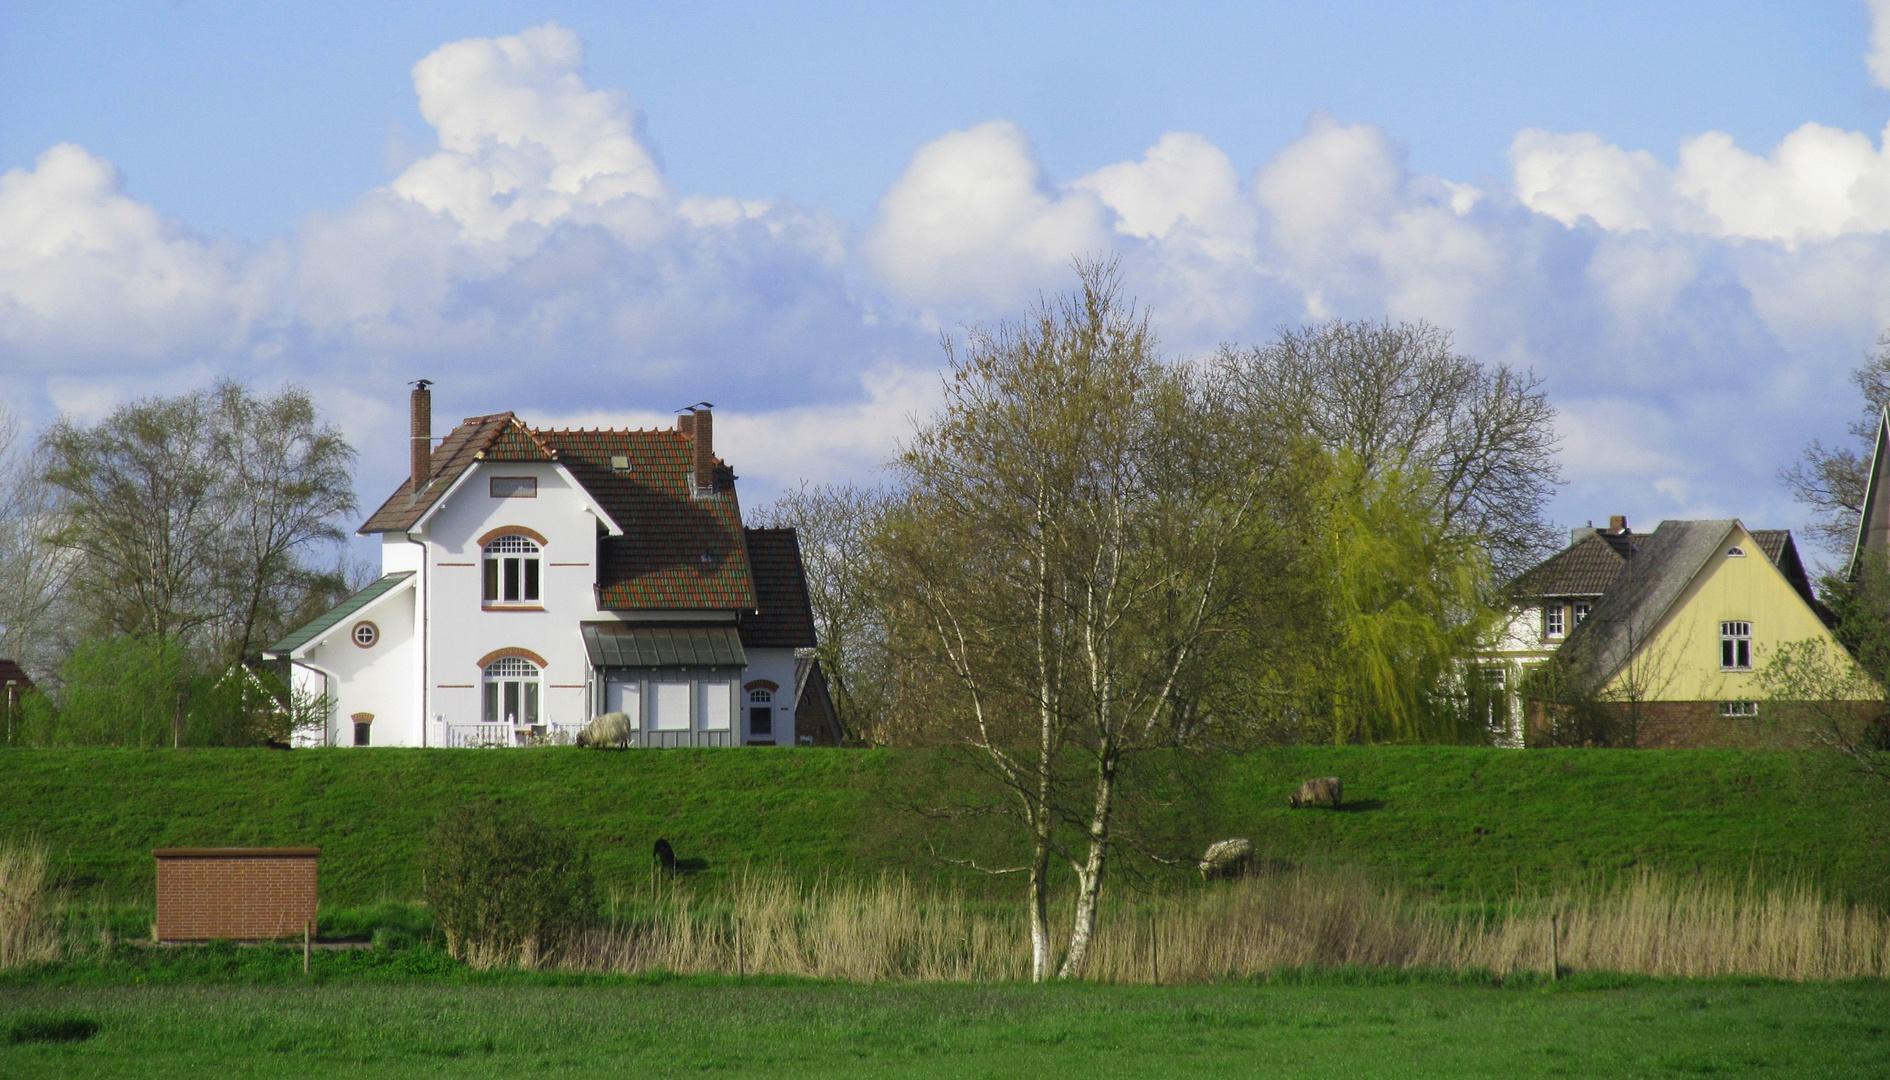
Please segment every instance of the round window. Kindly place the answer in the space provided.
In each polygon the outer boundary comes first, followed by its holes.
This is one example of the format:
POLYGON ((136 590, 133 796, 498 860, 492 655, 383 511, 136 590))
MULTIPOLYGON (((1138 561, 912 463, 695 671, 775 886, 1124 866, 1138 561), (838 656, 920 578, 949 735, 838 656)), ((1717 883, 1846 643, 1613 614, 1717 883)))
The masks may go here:
POLYGON ((371 647, 377 643, 379 636, 378 628, 371 622, 363 621, 356 624, 352 630, 352 639, 357 646, 364 648, 371 647))

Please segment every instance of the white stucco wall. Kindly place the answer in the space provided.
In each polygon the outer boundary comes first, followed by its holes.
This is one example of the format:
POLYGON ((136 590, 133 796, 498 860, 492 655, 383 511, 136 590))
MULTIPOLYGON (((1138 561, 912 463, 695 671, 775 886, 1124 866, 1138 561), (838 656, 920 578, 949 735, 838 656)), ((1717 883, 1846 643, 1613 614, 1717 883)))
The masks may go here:
POLYGON ((294 669, 297 688, 309 694, 329 693, 333 702, 324 742, 327 746, 353 745, 353 713, 373 714, 371 745, 421 745, 421 726, 417 699, 419 651, 415 633, 416 579, 411 577, 369 606, 339 622, 323 636, 301 651, 294 669), (364 648, 354 643, 353 629, 363 621, 374 623, 379 635, 374 645, 364 648))
POLYGON ((413 537, 425 541, 429 600, 428 713, 449 723, 472 723, 481 719, 481 659, 503 648, 522 648, 543 659, 541 720, 565 723, 582 722, 589 714, 586 690, 589 667, 578 624, 599 617, 595 601, 597 519, 588 496, 558 465, 547 463, 478 463, 471 467, 413 537), (483 536, 515 526, 541 535, 541 602, 533 607, 483 606, 483 536), (538 493, 532 498, 493 498, 489 491, 493 477, 535 477, 538 493))
MULTIPOLYGON (((793 708, 796 672, 794 649, 745 649, 749 662, 743 678, 744 685, 763 680, 774 682, 779 686, 774 694, 773 741, 778 746, 794 746, 797 741, 793 708)), ((754 737, 749 730, 750 706, 743 692, 740 711, 744 744, 754 737)))

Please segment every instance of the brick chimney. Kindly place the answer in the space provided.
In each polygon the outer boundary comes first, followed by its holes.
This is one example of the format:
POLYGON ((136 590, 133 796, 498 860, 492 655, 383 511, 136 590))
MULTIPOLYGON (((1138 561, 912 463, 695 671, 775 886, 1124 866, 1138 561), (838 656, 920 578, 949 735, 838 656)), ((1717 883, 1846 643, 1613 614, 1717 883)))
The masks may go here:
POLYGON ((410 484, 410 495, 417 496, 430 479, 432 471, 431 456, 431 421, 430 380, 420 379, 415 382, 410 401, 410 461, 411 465, 410 484))
POLYGON ((1609 535, 1620 535, 1628 531, 1627 524, 1627 518, 1623 515, 1611 515, 1608 529, 1606 530, 1609 535))
POLYGON ((714 461, 712 439, 713 432, 712 412, 704 407, 693 415, 693 472, 695 487, 698 494, 712 494, 714 486, 714 461))

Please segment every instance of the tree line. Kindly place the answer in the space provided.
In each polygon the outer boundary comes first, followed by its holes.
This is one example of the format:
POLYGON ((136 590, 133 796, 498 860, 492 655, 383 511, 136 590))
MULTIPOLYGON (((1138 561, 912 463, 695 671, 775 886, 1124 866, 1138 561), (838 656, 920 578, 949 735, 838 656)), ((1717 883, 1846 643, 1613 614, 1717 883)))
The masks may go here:
POLYGON ((1504 615, 1503 583, 1556 546, 1543 510, 1557 477, 1551 405, 1534 377, 1460 355, 1445 332, 1427 324, 1335 320, 1187 364, 1165 360, 1147 313, 1126 297, 1113 263, 1082 263, 1075 291, 1043 301, 1025 318, 946 338, 942 407, 916 425, 882 487, 802 487, 766 510, 769 522, 799 528, 829 685, 846 729, 871 743, 939 747, 954 755, 965 777, 916 810, 955 826, 1004 823, 996 857, 965 858, 950 829, 940 834, 940 858, 1026 881, 1036 978, 1082 972, 1104 882, 1123 853, 1175 859, 1138 828, 1138 811, 1190 753, 1294 742, 1485 742, 1491 737, 1466 683, 1467 663, 1504 615), (1052 880, 1074 881, 1073 936, 1060 951, 1050 940, 1052 880))
POLYGON ((340 552, 346 536, 340 521, 356 509, 353 485, 354 452, 336 428, 321 421, 309 393, 292 385, 270 395, 229 380, 189 394, 134 400, 89 426, 66 417, 54 423, 29 447, 13 422, 0 431, 0 649, 23 664, 43 689, 6 716, 6 742, 33 745, 254 745, 285 740, 298 717, 282 679, 261 661, 261 649, 345 596, 353 583, 340 552))

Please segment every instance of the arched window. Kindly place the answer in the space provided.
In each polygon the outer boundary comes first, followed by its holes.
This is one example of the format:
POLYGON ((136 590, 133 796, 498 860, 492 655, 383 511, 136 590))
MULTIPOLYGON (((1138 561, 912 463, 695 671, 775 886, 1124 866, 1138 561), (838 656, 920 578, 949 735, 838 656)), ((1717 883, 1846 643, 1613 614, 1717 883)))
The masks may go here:
POLYGON ((520 657, 508 656, 494 661, 484 669, 484 721, 490 723, 506 722, 516 727, 530 726, 539 722, 540 670, 530 662, 520 657))
POLYGON ((764 688, 756 688, 748 691, 749 713, 749 735, 772 735, 773 692, 764 688))
POLYGON ((491 540, 484 546, 484 603, 488 605, 521 604, 538 604, 541 596, 540 547, 524 535, 504 534, 491 540))

